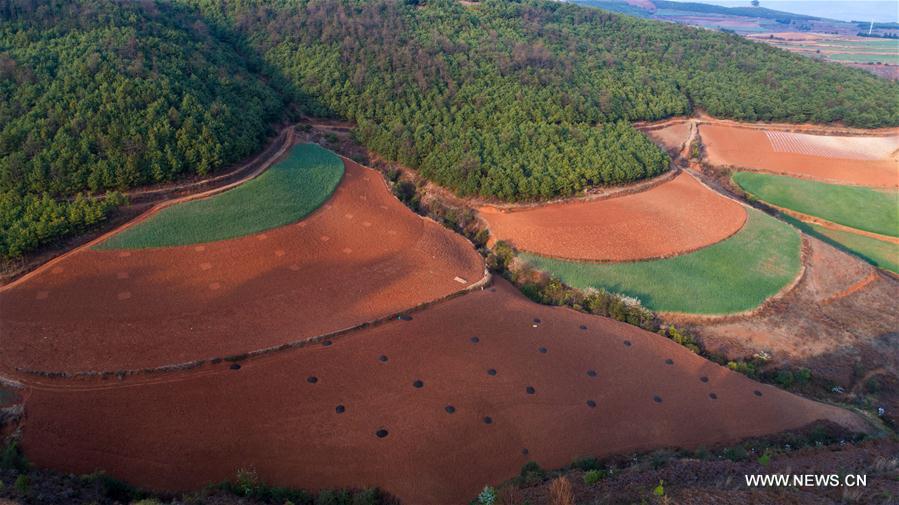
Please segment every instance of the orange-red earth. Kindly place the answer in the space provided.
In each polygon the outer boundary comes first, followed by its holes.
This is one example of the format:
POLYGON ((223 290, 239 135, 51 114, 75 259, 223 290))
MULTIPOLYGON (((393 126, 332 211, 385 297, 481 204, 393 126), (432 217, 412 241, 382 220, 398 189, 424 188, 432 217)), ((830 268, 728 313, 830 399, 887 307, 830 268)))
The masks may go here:
POLYGON ((100 468, 133 483, 158 489, 191 489, 233 477, 239 469, 254 469, 266 483, 312 489, 379 486, 410 504, 466 503, 486 484, 496 484, 516 475, 522 464, 532 460, 547 468, 558 468, 581 456, 599 456, 664 447, 706 446, 799 427, 825 418, 851 428, 864 429, 862 421, 849 411, 807 400, 769 386, 761 385, 698 356, 670 340, 623 323, 530 302, 502 280, 494 288, 473 292, 411 314, 412 320, 396 320, 345 334, 335 340, 250 360, 235 371, 225 362, 188 371, 128 377, 122 380, 42 379, 29 385, 23 448, 35 464, 83 474, 100 468))
POLYGON ((673 179, 638 193, 604 199, 567 202, 506 211, 491 207, 479 208, 480 216, 487 221, 493 239, 508 241, 518 249, 546 256, 575 260, 622 261, 666 257, 692 251, 723 240, 737 232, 744 225, 747 215, 745 209, 738 203, 715 193, 701 184, 690 174, 682 172, 673 179))
POLYGON ((432 221, 415 215, 391 195, 379 173, 347 161, 345 175, 334 195, 319 210, 298 223, 236 239, 181 247, 117 250, 82 249, 0 292, 0 368, 71 372, 92 370, 113 371, 145 368, 244 353, 344 329, 447 296, 484 277, 484 262, 469 242, 432 221))

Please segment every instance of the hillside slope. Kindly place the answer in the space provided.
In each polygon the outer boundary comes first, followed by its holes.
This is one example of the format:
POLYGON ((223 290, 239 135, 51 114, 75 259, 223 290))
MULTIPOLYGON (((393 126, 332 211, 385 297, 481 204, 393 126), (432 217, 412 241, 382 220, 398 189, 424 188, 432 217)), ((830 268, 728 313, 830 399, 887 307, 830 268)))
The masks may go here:
POLYGON ((851 69, 816 62, 734 36, 628 17, 568 4, 538 0, 511 2, 492 0, 466 5, 450 0, 323 0, 188 0, 132 2, 93 0, 35 5, 26 0, 0 0, 0 232, 0 256, 17 256, 61 235, 72 234, 98 221, 119 201, 67 200, 77 193, 152 184, 188 174, 205 174, 256 150, 287 103, 306 111, 330 111, 357 122, 360 141, 381 155, 420 170, 423 175, 459 193, 503 200, 536 200, 571 195, 591 186, 625 183, 659 174, 669 166, 668 156, 630 125, 630 121, 659 119, 702 109, 715 116, 749 120, 829 123, 868 127, 899 124, 898 86, 851 69))
POLYGON ((738 119, 825 123, 839 121, 864 128, 899 123, 899 108, 894 99, 897 86, 853 70, 818 63, 729 35, 633 18, 563 3, 529 0, 514 2, 487 0, 470 6, 447 0, 416 2, 339 0, 323 2, 288 0, 282 2, 185 0, 200 5, 207 15, 240 31, 289 79, 359 125, 361 140, 379 153, 421 170, 424 175, 460 193, 510 200, 535 199, 571 194, 594 184, 621 183, 657 174, 668 165, 665 156, 625 122, 658 119, 702 108, 713 115, 738 119))
POLYGON ((278 94, 255 73, 254 62, 214 36, 202 20, 183 7, 166 3, 91 1, 52 3, 35 7, 32 1, 0 1, 0 237, 0 255, 15 256, 57 236, 66 235, 101 219, 110 206, 100 203, 75 205, 63 198, 84 191, 127 188, 170 180, 188 174, 205 174, 256 151, 270 132, 270 124, 280 116, 282 101, 278 94))

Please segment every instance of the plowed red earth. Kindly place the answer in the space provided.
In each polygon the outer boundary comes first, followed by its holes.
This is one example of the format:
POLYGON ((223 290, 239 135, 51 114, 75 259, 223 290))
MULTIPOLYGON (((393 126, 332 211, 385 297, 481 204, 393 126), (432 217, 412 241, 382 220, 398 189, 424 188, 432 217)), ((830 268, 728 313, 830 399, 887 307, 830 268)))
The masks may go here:
POLYGON ((547 256, 576 260, 621 261, 665 257, 687 252, 719 242, 737 232, 745 222, 746 212, 740 205, 709 190, 687 173, 681 173, 672 180, 638 193, 600 200, 568 202, 505 212, 488 206, 479 209, 481 215, 488 223, 493 239, 508 241, 519 249, 547 256))
MULTIPOLYGON (((809 178, 826 182, 892 188, 899 186, 899 162, 893 156, 885 156, 881 159, 850 159, 859 156, 847 147, 847 157, 835 157, 833 152, 839 150, 839 137, 826 137, 835 145, 833 149, 821 149, 821 155, 813 155, 796 152, 776 152, 765 130, 703 124, 698 128, 709 162, 716 165, 763 170, 786 175, 809 178)), ((858 137, 845 137, 856 139, 852 144, 859 144, 858 137)), ((795 146, 798 151, 805 146, 795 146)))
POLYGON ((662 128, 648 129, 644 131, 652 140, 661 145, 668 151, 676 151, 681 149, 690 136, 690 123, 687 121, 675 122, 662 128))
POLYGON ((0 293, 0 367, 55 371, 114 370, 150 367, 246 352, 343 329, 445 296, 466 287, 456 277, 471 283, 481 279, 484 269, 482 259, 468 242, 431 221, 417 217, 392 196, 377 173, 347 161, 345 176, 332 198, 318 211, 299 223, 238 239, 183 247, 115 251, 81 250, 33 277, 0 293))
POLYGON ((121 381, 46 379, 29 386, 24 442, 25 453, 36 465, 83 473, 101 468, 136 484, 162 489, 188 489, 233 477, 238 469, 253 468, 265 482, 312 489, 378 485, 410 504, 466 504, 483 486, 509 479, 530 459, 547 468, 562 467, 581 455, 605 455, 660 447, 709 445, 803 426, 817 419, 828 419, 859 430, 864 423, 848 411, 816 403, 750 380, 701 358, 669 340, 622 323, 530 302, 502 280, 492 289, 466 294, 412 314, 412 321, 396 320, 336 337, 330 345, 317 344, 245 362, 240 370, 229 370, 227 362, 172 374, 128 377, 121 381))

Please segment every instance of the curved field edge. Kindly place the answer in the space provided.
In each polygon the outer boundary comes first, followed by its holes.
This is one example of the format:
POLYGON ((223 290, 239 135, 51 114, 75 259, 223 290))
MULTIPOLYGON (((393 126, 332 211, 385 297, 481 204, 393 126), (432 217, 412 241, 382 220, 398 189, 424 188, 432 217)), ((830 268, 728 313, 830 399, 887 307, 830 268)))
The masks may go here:
POLYGON ((126 249, 179 246, 230 239, 260 232, 288 224, 303 218, 315 211, 331 196, 343 177, 344 167, 342 160, 335 154, 315 144, 301 144, 293 147, 285 158, 279 161, 259 176, 235 188, 208 198, 181 203, 161 210, 156 214, 97 245, 95 249, 126 249))
POLYGON ((735 184, 754 197, 777 206, 825 219, 831 222, 873 233, 895 237, 899 237, 899 192, 861 187, 832 184, 778 175, 741 171, 733 174, 732 179, 735 184))
POLYGON ((602 289, 639 299, 644 306, 655 311, 713 315, 732 314, 754 309, 794 280, 801 270, 801 238, 797 230, 755 209, 747 208, 748 217, 746 223, 738 233, 723 241, 689 254, 664 259, 622 263, 593 263, 558 260, 521 252, 522 258, 537 269, 553 274, 572 287, 602 289))
POLYGON ((783 218, 810 236, 817 238, 839 249, 859 257, 873 265, 899 274, 899 245, 889 243, 884 241, 850 232, 830 229, 819 225, 804 222, 790 216, 782 215, 783 218))

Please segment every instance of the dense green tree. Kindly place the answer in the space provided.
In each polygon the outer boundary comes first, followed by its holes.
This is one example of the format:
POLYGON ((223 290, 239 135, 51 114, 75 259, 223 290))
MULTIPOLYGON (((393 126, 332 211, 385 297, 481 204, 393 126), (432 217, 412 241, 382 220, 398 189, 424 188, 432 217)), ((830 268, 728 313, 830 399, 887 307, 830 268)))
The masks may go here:
POLYGON ((358 122, 361 140, 378 153, 421 170, 422 174, 460 193, 514 200, 570 195, 592 185, 622 183, 657 174, 667 168, 667 157, 627 123, 636 120, 656 120, 701 108, 714 115, 736 119, 826 123, 841 121, 854 126, 870 127, 899 124, 898 86, 856 70, 814 61, 731 35, 627 17, 558 2, 485 0, 471 7, 449 0, 423 2, 335 0, 277 0, 181 0, 199 6, 211 23, 235 29, 291 82, 342 115, 358 122))
MULTIPOLYGON (((460 193, 509 200, 533 200, 575 194, 591 186, 624 183, 659 174, 668 167, 669 157, 629 124, 639 120, 655 120, 702 109, 715 116, 746 120, 828 123, 865 127, 899 125, 899 86, 857 70, 813 60, 727 34, 623 16, 564 3, 539 0, 486 0, 469 6, 453 0, 406 1, 396 0, 46 0, 0 0, 0 196, 4 210, 71 204, 73 195, 168 181, 187 174, 204 175, 257 150, 287 103, 309 114, 337 114, 358 123, 358 138, 378 153, 419 170, 425 176, 460 193)), ((38 225, 42 219, 29 217, 23 223, 45 230, 77 230, 84 218, 60 227, 38 225)), ((14 220, 40 213, 6 210, 0 218, 14 220)), ((44 239, 15 241, 34 246, 52 235, 41 232, 19 234, 44 239)), ((0 230, 16 229, 16 222, 3 221, 0 230)), ((28 249, 6 246, 6 253, 28 249)), ((69 215, 53 209, 47 216, 69 215)))
POLYGON ((0 206, 4 210, 0 227, 4 234, 1 253, 13 257, 57 236, 74 233, 100 220, 93 212, 110 210, 114 207, 80 194, 84 191, 99 192, 168 181, 189 173, 203 175, 254 152, 265 140, 282 110, 282 96, 246 65, 248 57, 216 36, 190 8, 166 2, 58 1, 0 0, 0 206))

